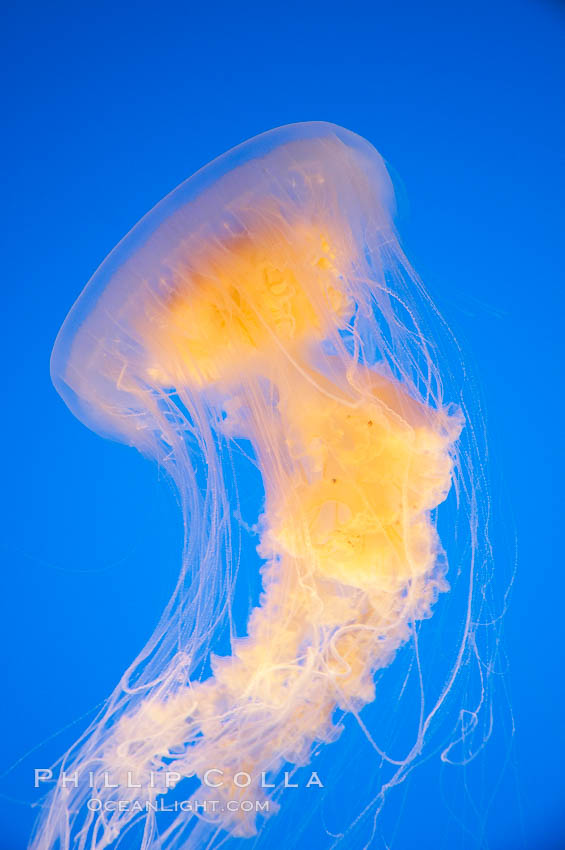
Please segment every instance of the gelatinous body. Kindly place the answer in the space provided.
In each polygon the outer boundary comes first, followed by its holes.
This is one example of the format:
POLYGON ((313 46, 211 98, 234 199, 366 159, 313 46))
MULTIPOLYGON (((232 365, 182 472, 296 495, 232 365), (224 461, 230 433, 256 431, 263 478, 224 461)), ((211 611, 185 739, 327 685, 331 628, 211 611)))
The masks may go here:
MULTIPOLYGON (((443 327, 401 251, 392 223, 393 191, 382 159, 365 140, 331 124, 314 123, 280 128, 237 148, 188 180, 152 211, 106 260, 71 311, 59 335, 52 357, 52 380, 72 411, 96 432, 125 441, 158 460, 177 486, 185 519, 186 539, 180 582, 154 636, 118 686, 101 716, 67 757, 65 771, 92 772, 91 787, 55 788, 38 826, 33 848, 102 848, 112 845, 132 822, 144 818, 143 848, 201 846, 208 835, 253 836, 262 822, 256 811, 180 812, 164 830, 158 830, 155 812, 135 809, 134 801, 163 799, 184 781, 195 799, 212 770, 225 780, 214 794, 224 804, 237 794, 276 805, 264 777, 279 788, 281 772, 308 763, 314 746, 338 737, 337 714, 358 712, 375 698, 375 673, 390 664, 419 621, 429 617, 440 592, 447 590, 445 553, 436 528, 437 509, 447 497, 458 469, 460 510, 472 499, 473 481, 456 448, 465 420, 455 398, 444 398, 431 334, 443 327), (209 654, 229 618, 238 559, 233 541, 238 481, 231 481, 230 451, 244 445, 261 474, 265 502, 255 530, 261 563, 261 603, 250 611, 246 634, 231 633, 230 654, 209 654), (89 799, 128 801, 123 810, 103 811, 86 806, 89 799), (108 773, 118 787, 105 787, 108 773), (240 789, 238 775, 251 781, 240 789)), ((428 722, 423 715, 413 747, 390 782, 399 781, 423 748, 428 722)), ((464 629, 454 669, 462 662, 469 631, 464 629)), ((468 544, 472 554, 477 535, 470 530, 468 544)))

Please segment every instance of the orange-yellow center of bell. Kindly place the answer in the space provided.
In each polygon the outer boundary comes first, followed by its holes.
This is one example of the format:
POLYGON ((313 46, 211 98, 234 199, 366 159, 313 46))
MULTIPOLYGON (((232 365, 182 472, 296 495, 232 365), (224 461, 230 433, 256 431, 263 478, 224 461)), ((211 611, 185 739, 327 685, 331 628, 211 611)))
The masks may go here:
POLYGON ((145 334, 150 361, 148 371, 151 378, 161 383, 203 386, 219 381, 227 381, 249 369, 262 358, 280 356, 281 350, 291 351, 305 342, 323 339, 332 325, 342 325, 351 312, 350 300, 344 291, 337 265, 337 258, 326 237, 318 231, 297 227, 292 234, 292 247, 285 237, 274 231, 260 238, 240 237, 212 245, 204 252, 178 267, 166 285, 170 293, 156 315, 148 316, 150 326, 145 334))

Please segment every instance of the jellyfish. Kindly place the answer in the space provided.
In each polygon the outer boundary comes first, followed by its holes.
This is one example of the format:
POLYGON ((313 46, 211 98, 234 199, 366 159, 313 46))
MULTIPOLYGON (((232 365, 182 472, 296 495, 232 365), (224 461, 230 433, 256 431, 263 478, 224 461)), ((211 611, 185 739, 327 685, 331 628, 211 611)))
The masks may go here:
POLYGON ((116 845, 138 824, 141 850, 200 847, 230 838, 252 838, 283 807, 282 776, 310 763, 314 747, 333 746, 342 729, 338 717, 350 716, 362 723, 363 709, 377 697, 377 673, 393 665, 400 648, 408 644, 448 589, 449 569, 466 576, 467 606, 453 666, 437 701, 422 712, 414 742, 384 787, 400 782, 422 753, 434 716, 451 691, 471 644, 479 517, 472 422, 441 349, 450 334, 402 250, 394 225, 394 191, 384 161, 368 141, 336 125, 314 121, 275 129, 238 146, 185 181, 143 218, 101 265, 71 310, 57 337, 50 366, 54 385, 74 415, 99 435, 126 443, 156 461, 174 485, 183 516, 185 537, 179 579, 155 633, 124 675, 96 719, 62 760, 66 774, 80 779, 55 786, 44 804, 32 840, 32 850, 99 850, 116 845), (234 625, 233 603, 241 564, 238 455, 243 453, 261 478, 261 508, 248 532, 254 534, 262 589, 242 630, 234 625), (189 803, 212 786, 217 801, 212 811, 186 805, 160 826, 157 803, 186 788, 189 803), (455 517, 441 539, 437 521, 448 498, 455 501, 455 517), (260 808, 230 805, 235 798, 261 801, 260 808), (452 543, 457 534, 466 542, 456 550, 452 543))

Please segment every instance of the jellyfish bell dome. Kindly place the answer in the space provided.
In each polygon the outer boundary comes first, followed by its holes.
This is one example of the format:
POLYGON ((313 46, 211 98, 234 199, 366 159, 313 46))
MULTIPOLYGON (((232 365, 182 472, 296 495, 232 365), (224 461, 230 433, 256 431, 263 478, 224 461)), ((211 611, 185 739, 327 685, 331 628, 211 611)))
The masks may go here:
POLYGON ((308 122, 284 126, 259 135, 217 158, 178 186, 139 221, 98 268, 69 313, 57 337, 50 362, 54 386, 76 417, 97 433, 134 445, 150 454, 158 453, 155 435, 161 431, 157 386, 170 390, 180 381, 203 389, 244 368, 260 363, 265 347, 290 349, 301 337, 300 325, 318 326, 317 340, 325 338, 339 323, 320 315, 330 313, 344 324, 360 297, 347 292, 358 256, 363 254, 368 238, 386 243, 390 238, 394 191, 381 155, 364 139, 348 130, 326 122, 308 122), (266 303, 265 280, 270 293, 283 289, 288 282, 295 291, 291 314, 281 318, 280 304, 266 303), (240 340, 219 313, 233 313, 234 305, 246 315, 240 340), (303 285, 304 266, 332 277, 331 284, 303 285))

